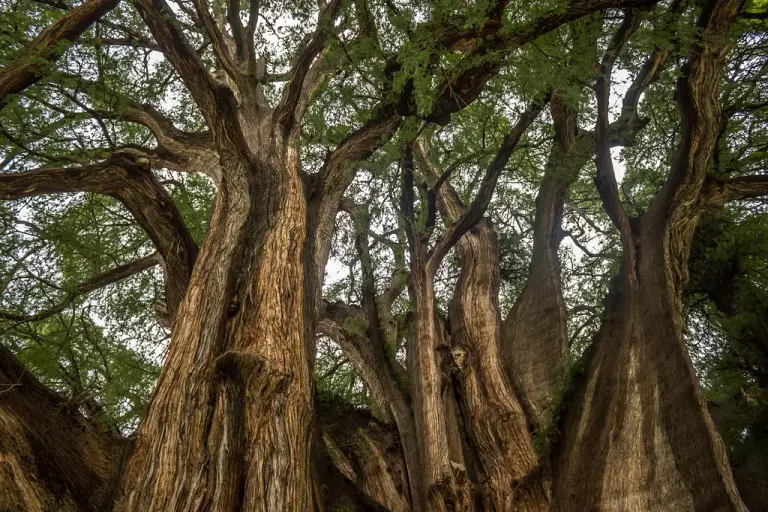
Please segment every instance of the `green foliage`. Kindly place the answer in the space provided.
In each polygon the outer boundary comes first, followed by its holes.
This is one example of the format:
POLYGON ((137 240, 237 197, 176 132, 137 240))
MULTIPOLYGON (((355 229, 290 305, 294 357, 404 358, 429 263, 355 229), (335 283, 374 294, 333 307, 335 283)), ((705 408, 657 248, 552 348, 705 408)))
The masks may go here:
MULTIPOLYGON (((370 0, 344 3, 322 60, 326 72, 303 117, 300 152, 304 171, 314 177, 331 151, 402 91, 408 90, 417 115, 404 119, 397 134, 367 160, 347 170, 356 174, 344 197, 366 207, 372 223, 369 244, 377 295, 389 289, 395 276, 404 284, 410 264, 400 201, 403 148, 418 135, 428 135, 432 143, 429 156, 439 171, 452 170, 449 181, 465 204, 471 203, 500 143, 532 100, 551 89, 578 115, 577 136, 595 130, 594 84, 599 60, 620 20, 621 11, 607 10, 560 27, 511 52, 472 53, 494 2, 370 0), (451 83, 470 67, 490 62, 501 67, 474 102, 453 115, 447 125, 425 127, 423 121, 433 110, 439 84, 451 83), (446 22, 472 36, 445 46, 446 22), (358 3, 368 8, 377 34, 364 33, 358 3)), ((70 46, 47 78, 21 93, 0 111, 0 173, 17 172, 40 167, 78 166, 100 161, 119 149, 162 155, 164 149, 146 127, 120 118, 130 107, 150 103, 178 129, 204 136, 207 129, 199 109, 132 6, 124 2, 70 46)), ((685 292, 691 354, 709 398, 722 413, 720 428, 734 461, 766 452, 766 351, 761 333, 768 332, 767 222, 764 203, 754 202, 743 208, 732 207, 703 219, 692 254, 691 280, 685 292), (714 300, 725 276, 732 276, 732 307, 726 312, 714 300)), ((131 432, 148 402, 168 340, 168 331, 157 324, 153 309, 164 293, 161 268, 154 268, 69 302, 62 310, 39 321, 0 320, 3 339, 35 375, 109 427, 131 432)), ((39 197, 0 204, 0 311, 8 316, 33 314, 56 306, 82 283, 99 274, 149 254, 155 248, 117 198, 83 193, 39 197)), ((640 99, 639 115, 648 125, 615 154, 622 202, 629 216, 643 215, 674 164, 680 141, 680 115, 674 98, 677 78, 695 34, 693 5, 676 18, 667 12, 668 2, 658 3, 618 57, 612 92, 612 121, 620 114, 620 99, 655 47, 666 51, 665 68, 640 99)), ((609 280, 617 273, 621 247, 594 187, 594 165, 590 162, 579 171, 563 200, 560 278, 567 309, 572 364, 562 388, 555 391, 551 427, 534 433, 537 451, 544 457, 558 435, 558 420, 583 353, 596 333, 609 280)), ((722 179, 765 172, 768 137, 765 20, 744 19, 733 28, 736 39, 721 86, 723 107, 730 114, 709 173, 722 179)), ((510 310, 525 286, 531 261, 536 200, 555 137, 550 113, 545 110, 527 132, 501 176, 487 215, 499 235, 502 314, 510 310)), ((254 45, 272 75, 287 71, 315 28, 318 3, 312 0, 263 3, 254 45)), ((370 389, 336 343, 320 336, 314 367, 319 397, 374 411, 370 389)), ((345 212, 338 215, 323 297, 360 306, 361 265, 354 243, 356 229, 345 212)), ((0 0, 0 67, 8 63, 45 25, 63 13, 48 2, 0 0)), ((216 190, 208 177, 155 169, 156 176, 170 193, 195 241, 203 243, 216 190)), ((385 349, 393 369, 402 370, 411 320, 409 294, 401 292, 384 322, 395 333, 385 349)), ((569 1, 510 2, 500 34, 505 37, 551 8, 565 13, 569 1)), ((199 32, 196 19, 175 3, 180 28, 210 71, 223 76, 208 38, 199 32)), ((446 318, 461 263, 455 251, 447 257, 436 278, 437 314, 446 318)), ((416 175, 418 221, 425 223, 429 184, 436 180, 417 164, 416 175)), ((345 334, 365 338, 369 324, 356 318, 343 324, 345 334)), ((285 81, 266 81, 263 92, 273 105, 282 95, 285 81)), ((744 10, 758 14, 766 9, 766 0, 749 0, 744 10)), ((438 216, 430 242, 442 233, 448 221, 438 216)), ((227 5, 214 1, 213 14, 221 21, 227 5)), ((407 392, 405 372, 395 371, 398 385, 407 392)), ((247 17, 247 2, 241 2, 241 18, 247 17)))
POLYGON ((550 407, 542 412, 540 416, 540 426, 536 427, 532 434, 533 447, 541 460, 546 460, 557 442, 561 431, 563 418, 568 402, 572 395, 575 380, 582 376, 585 369, 584 358, 580 356, 570 356, 566 364, 566 371, 562 382, 552 392, 552 401, 550 407))

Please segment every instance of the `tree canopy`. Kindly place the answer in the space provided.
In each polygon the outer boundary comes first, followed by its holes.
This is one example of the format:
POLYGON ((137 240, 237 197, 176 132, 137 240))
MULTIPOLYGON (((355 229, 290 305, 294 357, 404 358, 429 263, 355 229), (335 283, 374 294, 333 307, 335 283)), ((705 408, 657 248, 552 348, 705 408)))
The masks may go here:
MULTIPOLYGON (((569 404, 598 350, 594 347, 624 268, 642 268, 641 223, 663 209, 672 242, 665 260, 683 262, 658 271, 680 287, 685 347, 727 453, 741 496, 754 512, 768 498, 768 257, 768 2, 727 2, 600 0, 513 2, 441 0, 211 1, 0 0, 0 319, 0 341, 40 383, 58 393, 62 403, 120 440, 138 435, 164 365, 181 316, 191 310, 188 285, 207 258, 226 260, 228 239, 233 254, 280 223, 269 196, 256 206, 268 228, 245 223, 239 239, 215 213, 224 204, 239 205, 235 191, 272 187, 265 180, 242 180, 230 172, 267 146, 259 134, 274 133, 299 161, 310 226, 330 240, 301 246, 306 273, 316 272, 319 289, 311 336, 313 391, 328 460, 371 501, 391 510, 406 510, 417 495, 385 503, 380 495, 395 496, 343 471, 359 450, 343 444, 364 429, 378 445, 401 444, 405 432, 396 401, 411 403, 422 393, 409 358, 430 331, 436 353, 450 353, 435 370, 462 394, 474 393, 461 371, 479 356, 462 348, 461 336, 473 336, 476 318, 499 315, 495 334, 483 331, 482 339, 510 339, 494 349, 520 400, 536 461, 569 451, 558 444, 569 427, 569 404), (523 357, 549 335, 563 341, 565 357, 527 383, 536 363, 523 357), (496 257, 496 271, 469 266, 480 254, 496 257), (495 292, 496 307, 475 290, 495 292), (205 252, 218 243, 222 253, 205 252)), ((233 279, 222 318, 240 318, 254 296, 233 279)), ((241 268, 262 268, 254 261, 233 256, 241 268)), ((193 292, 214 301, 217 291, 209 287, 193 292)), ((279 249, 255 241, 259 254, 279 249)), ((640 269, 627 279, 645 279, 640 269)))

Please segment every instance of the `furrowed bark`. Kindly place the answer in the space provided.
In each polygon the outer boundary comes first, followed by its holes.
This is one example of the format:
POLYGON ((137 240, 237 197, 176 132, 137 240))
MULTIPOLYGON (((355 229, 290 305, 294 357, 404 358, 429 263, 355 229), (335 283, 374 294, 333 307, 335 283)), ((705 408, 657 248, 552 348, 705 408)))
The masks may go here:
POLYGON ((713 510, 746 510, 735 488, 723 445, 712 424, 701 389, 694 374, 682 334, 683 321, 680 295, 690 243, 690 237, 699 217, 694 214, 718 132, 719 114, 717 87, 722 72, 728 26, 740 8, 740 1, 708 2, 700 17, 699 26, 707 32, 693 49, 677 87, 683 114, 683 133, 678 158, 668 180, 640 221, 638 233, 629 241, 636 246, 637 258, 625 251, 621 274, 613 280, 602 325, 585 360, 585 373, 578 382, 566 416, 561 442, 555 461, 555 503, 559 510, 713 510))
MULTIPOLYGON (((499 253, 496 235, 486 221, 481 221, 458 242, 462 269, 449 310, 452 330, 451 351, 461 389, 460 398, 467 411, 465 418, 470 441, 473 445, 486 479, 483 484, 484 510, 497 510, 544 511, 549 507, 538 477, 538 463, 529 432, 526 417, 502 367, 500 349, 500 328, 501 320, 498 299, 499 275, 499 253)), ((460 214, 461 203, 449 185, 444 183, 439 194, 440 211, 452 211, 446 217, 450 218, 460 214)))
POLYGON ((411 336, 407 347, 409 378, 413 399, 413 407, 424 475, 423 479, 426 496, 426 510, 437 511, 456 509, 463 510, 467 508, 467 489, 457 486, 457 482, 465 481, 464 468, 461 460, 451 460, 446 424, 448 420, 444 409, 445 405, 441 397, 442 377, 438 366, 437 353, 442 348, 439 339, 432 279, 427 275, 423 251, 411 251, 411 275, 409 290, 417 323, 416 334, 411 336))
POLYGON ((472 202, 438 238, 431 250, 427 250, 427 244, 434 221, 434 191, 430 192, 425 225, 417 225, 413 209, 413 143, 409 144, 404 157, 401 208, 405 221, 411 260, 410 278, 408 287, 416 322, 415 335, 410 337, 407 351, 410 382, 413 398, 413 408, 421 451, 428 510, 466 510, 473 505, 458 423, 458 410, 453 392, 446 392, 442 368, 448 368, 451 364, 450 350, 437 317, 434 289, 434 277, 443 259, 451 248, 472 228, 480 221, 489 204, 498 179, 520 139, 549 99, 548 93, 544 99, 534 102, 505 137, 493 160, 486 170, 479 190, 472 202))
MULTIPOLYGON (((459 386, 458 399, 462 408, 468 438, 483 474, 477 478, 484 510, 548 510, 548 502, 538 479, 538 461, 531 440, 525 415, 504 371, 500 352, 499 265, 499 252, 496 234, 486 220, 482 220, 459 240, 458 246, 461 257, 461 272, 449 310, 451 329, 450 356, 454 377, 459 386)), ((464 213, 464 207, 450 183, 441 183, 437 192, 437 206, 446 222, 454 222, 464 213)), ((429 159, 424 148, 419 144, 417 153, 422 166, 433 182, 441 175, 429 159)))
POLYGON ((594 152, 592 145, 594 141, 590 134, 579 130, 577 124, 577 112, 565 105, 560 97, 555 95, 549 106, 555 129, 555 141, 545 168, 543 181, 536 199, 532 256, 526 285, 502 325, 502 355, 506 371, 512 381, 530 420, 544 430, 549 426, 553 409, 556 405, 555 395, 562 392, 568 340, 567 333, 567 315, 562 296, 558 251, 562 236, 563 202, 569 186, 594 152))
POLYGON ((443 385, 438 360, 442 338, 436 312, 433 281, 434 275, 428 268, 429 259, 424 238, 417 225, 413 211, 413 152, 409 144, 404 158, 401 207, 405 221, 410 253, 410 277, 408 288, 416 325, 414 331, 408 337, 406 349, 410 388, 413 400, 413 410, 417 432, 422 468, 426 511, 465 510, 470 504, 463 461, 452 460, 447 425, 446 405, 441 398, 443 385))
POLYGON ((296 151, 291 148, 282 153, 265 143, 263 153, 270 158, 266 161, 253 159, 247 164, 221 159, 225 172, 210 227, 182 305, 164 370, 129 464, 122 496, 125 510, 199 509, 238 510, 308 509, 312 507, 311 449, 312 387, 304 336, 303 313, 304 302, 302 253, 304 248, 306 211, 296 151), (182 445, 178 441, 182 434, 188 441, 182 445))
POLYGON ((95 22, 118 5, 119 0, 90 0, 72 9, 43 30, 18 57, 0 70, 0 109, 7 101, 9 95, 17 94, 35 83, 42 78, 51 66, 62 55, 64 48, 62 43, 74 41, 81 35, 95 22))
POLYGON ((318 404, 318 413, 321 433, 324 446, 324 455, 337 469, 341 475, 355 486, 367 499, 368 503, 363 504, 371 509, 404 512, 413 510, 409 498, 407 473, 401 445, 402 436, 397 432, 378 422, 364 412, 340 405, 326 402, 318 404))
MULTIPOLYGON (((124 508, 131 510, 191 509, 212 507, 217 510, 303 510, 313 508, 313 481, 311 467, 313 381, 311 374, 322 265, 314 266, 316 249, 331 243, 316 231, 317 216, 308 214, 297 146, 290 141, 297 121, 282 122, 282 112, 302 104, 312 89, 303 86, 302 76, 293 76, 288 95, 286 107, 269 112, 246 101, 238 109, 232 91, 215 83, 176 27, 168 7, 161 0, 136 3, 164 53, 184 81, 207 120, 221 161, 222 175, 213 218, 180 313, 183 320, 175 330, 164 371, 131 459, 123 490, 124 508), (189 441, 179 446, 180 434, 189 441)), ((356 155, 364 159, 380 141, 381 127, 392 125, 391 115, 381 123, 375 122, 352 134, 333 155, 324 177, 323 192, 316 203, 327 207, 319 222, 335 217, 343 188, 326 180, 330 178, 346 181, 346 163, 356 155)))
POLYGON ((303 257, 307 235, 307 211, 297 146, 289 144, 273 130, 277 120, 263 112, 253 111, 247 101, 240 110, 232 90, 215 82, 174 21, 174 14, 162 0, 139 1, 135 4, 163 52, 190 91, 210 127, 223 172, 210 226, 182 305, 164 369, 129 464, 122 490, 122 508, 129 510, 204 509, 227 510, 311 510, 314 490, 310 459, 312 451, 313 389, 309 332, 314 336, 313 317, 305 317, 305 273, 303 257))
POLYGON ((62 397, 41 384, 5 346, 0 345, 0 509, 47 512, 68 511, 99 511, 111 508, 115 485, 119 477, 121 463, 130 443, 105 431, 90 419, 86 418, 62 397))

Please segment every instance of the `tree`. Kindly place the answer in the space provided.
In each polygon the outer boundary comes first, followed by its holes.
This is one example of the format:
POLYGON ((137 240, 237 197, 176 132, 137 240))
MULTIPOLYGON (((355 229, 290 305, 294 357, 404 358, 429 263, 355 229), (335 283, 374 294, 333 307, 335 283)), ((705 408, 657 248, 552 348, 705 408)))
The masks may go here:
MULTIPOLYGON (((723 314, 713 340, 752 350, 765 344, 736 327, 752 305, 720 298, 703 271, 717 260, 694 251, 694 278, 686 289, 692 247, 722 244, 702 230, 694 241, 700 216, 745 204, 753 208, 736 219, 757 224, 768 183, 765 172, 765 21, 759 2, 713 1, 577 0, 569 3, 326 1, 273 3, 136 0, 132 4, 20 2, 8 7, 0 132, 4 153, 0 185, 5 233, 2 241, 3 281, 0 422, 4 468, 0 482, 0 506, 36 510, 317 510, 338 508, 402 510, 745 510, 699 379, 717 372, 695 369, 688 348, 701 333, 685 330, 701 311, 684 305, 704 293, 723 314), (624 147, 626 178, 617 177, 611 148, 624 147), (349 278, 325 277, 329 261, 347 263, 349 278), (617 87, 614 68, 630 78, 617 87)), ((757 273, 740 277, 732 295, 762 290, 757 273)), ((764 369, 750 359, 747 379, 764 369)))

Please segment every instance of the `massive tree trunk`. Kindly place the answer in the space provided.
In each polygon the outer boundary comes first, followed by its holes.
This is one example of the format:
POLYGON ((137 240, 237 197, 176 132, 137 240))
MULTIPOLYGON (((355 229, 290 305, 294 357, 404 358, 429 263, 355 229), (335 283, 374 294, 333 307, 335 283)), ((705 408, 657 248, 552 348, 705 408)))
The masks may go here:
POLYGON ((562 451, 555 460, 555 497, 560 510, 583 510, 596 507, 615 510, 744 510, 733 482, 724 447, 708 415, 706 403, 693 370, 683 337, 680 297, 674 283, 670 282, 671 270, 658 271, 665 266, 663 245, 658 232, 640 237, 639 259, 644 262, 635 279, 625 265, 621 275, 613 280, 602 325, 587 356, 586 369, 571 400, 562 434, 562 451))
POLYGON ((84 417, 77 409, 77 405, 69 402, 40 383, 6 347, 0 345, 0 510, 25 510, 37 512, 76 511, 98 511, 108 509, 114 500, 114 491, 124 456, 130 446, 128 442, 104 430, 93 419, 84 417))
MULTIPOLYGON (((701 27, 717 37, 702 39, 693 50, 679 87, 685 128, 676 168, 649 211, 637 224, 623 213, 608 151, 612 134, 607 115, 610 70, 625 40, 641 19, 631 11, 605 55, 598 78, 598 124, 594 133, 579 131, 576 114, 556 96, 551 107, 556 139, 536 203, 533 260, 527 286, 503 326, 499 306, 499 248, 491 223, 484 219, 496 182, 523 134, 545 105, 539 100, 525 112, 504 139, 474 199, 465 209, 443 174, 430 167, 429 155, 418 154, 432 183, 423 202, 425 215, 415 216, 413 149, 406 149, 401 207, 411 261, 408 283, 414 331, 407 337, 408 390, 388 349, 398 335, 392 333, 392 303, 406 285, 400 267, 388 290, 378 296, 368 245, 369 222, 354 204, 348 211, 354 219, 362 272, 361 306, 321 303, 322 274, 329 252, 336 212, 353 177, 347 165, 367 157, 398 129, 398 114, 413 114, 410 98, 386 105, 328 155, 319 173, 310 177, 299 166, 300 119, 322 74, 318 58, 340 1, 325 4, 319 22, 291 69, 291 78, 276 109, 267 106, 260 82, 264 73, 240 49, 234 59, 203 2, 194 3, 233 88, 215 82, 161 0, 136 0, 138 11, 202 111, 212 138, 186 151, 186 134, 159 125, 157 112, 132 110, 133 119, 168 136, 161 141, 181 166, 217 155, 215 209, 199 254, 171 203, 169 219, 155 219, 149 203, 168 201, 166 192, 132 159, 116 170, 102 164, 98 169, 43 169, 34 173, 38 190, 28 189, 20 172, 16 197, 46 192, 40 177, 75 179, 77 185, 57 184, 56 190, 91 190, 118 196, 159 246, 172 284, 167 291, 173 337, 147 416, 143 420, 118 485, 117 509, 126 511, 215 510, 218 511, 318 510, 333 499, 322 486, 326 476, 336 478, 333 489, 360 509, 404 510, 744 510, 690 363, 682 335, 681 285, 695 221, 710 198, 701 198, 717 118, 717 82, 724 48, 721 39, 737 10, 739 1, 712 2, 702 13, 701 27), (540 462, 528 424, 548 427, 567 363, 566 321, 556 254, 562 234, 559 230, 566 189, 596 148, 598 174, 596 184, 611 219, 620 231, 624 252, 621 274, 613 281, 602 325, 571 398, 553 459, 540 462), (384 422, 322 403, 316 412, 312 377, 316 329, 335 339, 368 385, 384 422), (448 322, 439 317, 434 287, 435 274, 451 247, 458 245, 462 267, 448 322), (136 189, 122 183, 103 184, 105 166, 117 177, 133 172, 136 189), (439 208, 447 228, 429 249, 439 208), (364 333, 345 328, 347 318, 365 322, 364 333)), ((0 351, 0 506, 20 502, 32 510, 108 509, 121 460, 112 439, 61 407, 63 401, 29 378, 12 355, 0 351), (81 471, 67 472, 73 459, 81 471)), ((484 39, 472 57, 508 50, 564 22, 610 4, 606 2, 575 2, 576 8, 547 17, 509 36, 484 39)), ((501 64, 469 62, 454 93, 441 95, 430 119, 441 121, 476 97, 501 64)), ((656 52, 640 84, 653 80, 661 60, 656 52)), ((394 255, 399 267, 406 265, 402 251, 394 255)))
POLYGON ((313 389, 304 326, 304 272, 302 256, 306 234, 306 202, 295 149, 281 150, 264 141, 258 160, 221 161, 224 172, 211 223, 174 326, 168 358, 127 468, 121 506, 127 510, 199 509, 234 510, 304 509, 313 506, 310 455, 313 389))
POLYGON ((722 39, 739 8, 740 1, 710 2, 700 15, 699 26, 709 32, 694 47, 677 86, 683 117, 683 132, 677 160, 669 177, 646 214, 632 227, 621 205, 610 158, 608 134, 608 108, 610 72, 620 47, 640 21, 630 13, 615 36, 603 61, 596 89, 598 102, 596 184, 608 214, 622 236, 623 253, 621 271, 612 284, 603 322, 586 359, 586 367, 567 412, 560 448, 555 458, 555 505, 561 510, 585 510, 595 508, 615 510, 746 510, 735 487, 722 442, 712 424, 684 342, 681 298, 691 240, 701 209, 703 184, 718 132, 720 113, 717 88, 726 50, 722 39))
MULTIPOLYGON (((461 272, 449 310, 451 330, 451 355, 459 390, 459 398, 469 439, 483 475, 479 480, 482 489, 483 509, 491 511, 519 510, 524 511, 543 511, 548 509, 548 501, 542 488, 541 475, 525 415, 504 371, 500 354, 499 261, 499 250, 496 234, 486 221, 481 221, 459 241, 458 246, 461 257, 461 272)), ((456 219, 462 214, 462 206, 450 185, 444 184, 439 193, 438 203, 445 219, 456 219)))
POLYGON ((564 200, 569 186, 594 152, 592 136, 580 131, 577 124, 578 112, 564 104, 561 96, 555 94, 550 106, 556 138, 544 171, 544 176, 536 201, 532 256, 526 285, 503 323, 502 354, 506 370, 512 380, 530 419, 537 426, 545 430, 549 425, 553 411, 562 395, 567 361, 568 336, 567 329, 567 313, 561 289, 558 251, 563 235, 561 226, 564 200))

